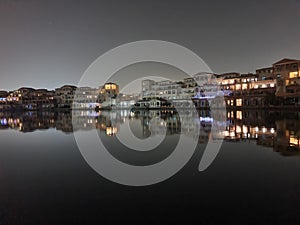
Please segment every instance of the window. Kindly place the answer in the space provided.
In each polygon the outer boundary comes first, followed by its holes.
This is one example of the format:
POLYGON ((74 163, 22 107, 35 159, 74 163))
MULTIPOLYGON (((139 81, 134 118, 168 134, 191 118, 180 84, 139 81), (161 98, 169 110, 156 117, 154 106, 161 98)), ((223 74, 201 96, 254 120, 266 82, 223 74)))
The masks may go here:
POLYGON ((236 99, 236 106, 242 106, 242 99, 236 99))
POLYGON ((294 71, 296 72, 290 72, 289 74, 289 78, 297 78, 299 76, 298 71, 294 71))

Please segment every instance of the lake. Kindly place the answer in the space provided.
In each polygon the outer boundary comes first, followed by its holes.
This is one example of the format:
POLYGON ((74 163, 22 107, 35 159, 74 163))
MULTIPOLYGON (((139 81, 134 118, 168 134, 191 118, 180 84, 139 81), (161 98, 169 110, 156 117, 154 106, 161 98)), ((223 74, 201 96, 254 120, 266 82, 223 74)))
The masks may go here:
POLYGON ((220 116, 209 111, 201 111, 196 115, 188 110, 183 112, 169 111, 139 111, 118 110, 96 112, 92 111, 30 112, 0 112, 0 140, 1 144, 0 159, 0 224, 10 225, 27 224, 103 224, 115 222, 130 223, 162 224, 179 222, 186 223, 193 220, 200 224, 224 224, 228 223, 253 224, 295 224, 300 222, 300 149, 299 145, 300 133, 300 112, 268 111, 232 111, 222 112, 220 116), (178 143, 180 136, 190 138, 191 142, 196 143, 194 154, 182 169, 168 179, 149 186, 131 186, 118 184, 98 174, 87 162, 75 140, 76 134, 85 134, 95 130, 99 138, 114 158, 127 164, 142 167, 155 164, 168 158, 178 143), (160 145, 149 151, 135 151, 123 145, 118 136, 127 126, 138 140, 163 136, 160 145), (204 171, 200 172, 198 168, 209 140, 223 141, 217 156, 204 171), (213 124, 220 127, 214 135, 212 132, 213 124))

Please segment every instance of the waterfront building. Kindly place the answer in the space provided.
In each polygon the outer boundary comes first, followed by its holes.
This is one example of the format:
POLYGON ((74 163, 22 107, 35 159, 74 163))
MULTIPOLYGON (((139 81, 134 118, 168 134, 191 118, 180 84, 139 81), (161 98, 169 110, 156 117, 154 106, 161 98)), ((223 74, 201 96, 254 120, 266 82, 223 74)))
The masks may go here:
POLYGON ((194 91, 196 86, 197 87, 198 85, 195 79, 191 77, 187 78, 185 78, 182 83, 182 92, 183 98, 186 97, 190 97, 190 98, 194 96, 194 91))
POLYGON ((258 75, 258 80, 262 80, 275 79, 273 71, 273 67, 268 67, 264 68, 261 68, 256 70, 256 74, 258 75))
POLYGON ((140 94, 124 94, 120 93, 116 99, 116 107, 119 108, 130 108, 139 100, 140 96, 140 94))
POLYGON ((78 87, 75 92, 74 97, 74 101, 72 107, 74 109, 94 109, 96 106, 99 93, 99 89, 95 88, 87 87, 78 87))
POLYGON ((8 92, 6 91, 0 91, 0 98, 6 98, 8 96, 8 92))
POLYGON ((33 103, 35 103, 38 109, 51 109, 55 107, 55 101, 54 97, 55 93, 54 91, 49 91, 46 89, 38 89, 34 91, 34 98, 33 103))
POLYGON ((149 80, 143 80, 142 83, 142 97, 145 98, 158 98, 156 97, 162 98, 168 100, 172 100, 182 98, 182 86, 183 82, 177 82, 169 80, 165 80, 156 82, 148 79, 149 80))
POLYGON ((288 98, 286 97, 293 98, 299 98, 300 96, 300 60, 290 59, 285 58, 273 64, 274 70, 274 76, 276 77, 277 83, 276 96, 281 97, 288 98))
POLYGON ((99 94, 97 100, 97 102, 101 103, 110 101, 114 101, 111 99, 115 99, 119 94, 119 85, 118 85, 115 83, 108 82, 110 83, 105 83, 104 85, 99 87, 99 94))
POLYGON ((73 102, 74 96, 76 89, 76 87, 72 85, 65 85, 63 86, 55 89, 55 97, 54 95, 57 105, 57 107, 62 108, 71 108, 73 102))

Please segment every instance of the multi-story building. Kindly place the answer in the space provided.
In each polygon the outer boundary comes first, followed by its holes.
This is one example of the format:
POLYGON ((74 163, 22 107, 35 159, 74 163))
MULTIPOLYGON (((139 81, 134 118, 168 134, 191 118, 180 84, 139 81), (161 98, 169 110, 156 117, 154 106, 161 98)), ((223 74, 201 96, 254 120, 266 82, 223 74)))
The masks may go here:
POLYGON ((197 83, 194 78, 190 77, 188 78, 186 78, 183 80, 181 88, 182 88, 182 93, 183 97, 187 96, 188 97, 192 97, 196 94, 194 92, 195 90, 195 86, 196 88, 198 84, 197 83))
POLYGON ((42 109, 47 109, 54 108, 55 106, 54 91, 49 91, 46 89, 38 89, 34 91, 34 98, 33 103, 35 103, 37 107, 37 108, 42 109))
POLYGON ((162 98, 168 100, 172 100, 182 98, 182 87, 183 83, 181 82, 177 82, 169 80, 165 80, 156 82, 152 80, 146 80, 142 81, 142 97, 145 98, 162 98))
POLYGON ((256 74, 258 75, 258 80, 263 80, 272 79, 276 78, 274 77, 273 68, 273 67, 269 67, 265 68, 261 68, 256 70, 256 74))
POLYGON ((119 94, 119 86, 115 83, 106 83, 102 86, 100 88, 99 86, 100 92, 98 96, 97 102, 102 103, 107 101, 111 101, 111 100, 116 98, 119 94))
POLYGON ((58 107, 61 108, 71 108, 73 102, 74 96, 76 89, 76 87, 72 85, 65 85, 63 86, 55 89, 55 99, 58 107))
POLYGON ((99 93, 99 89, 95 88, 87 87, 80 87, 76 89, 74 96, 73 109, 75 108, 78 109, 92 109, 96 107, 99 93))
POLYGON ((140 94, 124 94, 120 93, 117 98, 116 101, 116 107, 119 108, 130 108, 139 100, 140 96, 140 94))
POLYGON ((290 59, 285 58, 273 64, 274 70, 274 76, 276 77, 277 83, 276 96, 281 97, 300 97, 300 60, 290 59))
POLYGON ((8 92, 6 91, 0 91, 0 98, 6 98, 8 96, 8 92))

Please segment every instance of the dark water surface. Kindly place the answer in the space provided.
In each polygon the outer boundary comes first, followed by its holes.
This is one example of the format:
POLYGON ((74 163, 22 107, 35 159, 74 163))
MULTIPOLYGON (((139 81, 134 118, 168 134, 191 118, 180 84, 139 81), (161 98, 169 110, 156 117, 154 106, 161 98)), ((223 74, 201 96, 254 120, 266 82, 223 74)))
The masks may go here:
POLYGON ((138 112, 120 111, 95 113, 78 111, 78 124, 72 124, 71 112, 52 112, 0 113, 1 124, 0 137, 1 146, 0 155, 0 224, 10 225, 27 224, 107 224, 112 222, 150 224, 187 223, 192 220, 199 224, 300 224, 300 150, 299 146, 300 128, 299 112, 234 111, 226 113, 226 129, 223 133, 224 141, 218 155, 207 170, 199 172, 198 167, 210 133, 210 112, 201 112, 199 116, 202 131, 196 151, 192 158, 182 170, 168 180, 151 186, 139 187, 126 186, 114 183, 97 174, 84 160, 76 144, 73 132, 86 132, 96 126, 103 141, 112 146, 111 152, 115 157, 132 164, 145 165, 167 158, 176 143, 177 137, 185 131, 184 135, 193 135, 194 122, 187 123, 179 122, 177 113, 153 112, 138 112), (147 138, 151 134, 148 123, 154 116, 163 119, 167 132, 166 140, 159 153, 147 156, 129 152, 129 156, 112 145, 116 139, 115 135, 127 120, 131 121, 132 132, 139 138, 147 138))

